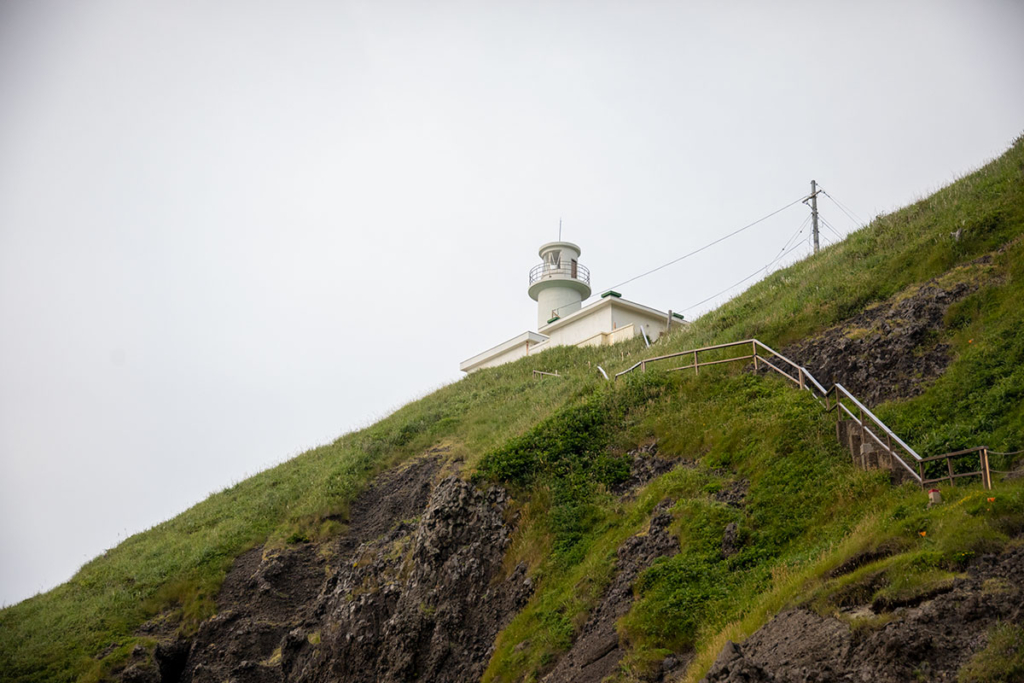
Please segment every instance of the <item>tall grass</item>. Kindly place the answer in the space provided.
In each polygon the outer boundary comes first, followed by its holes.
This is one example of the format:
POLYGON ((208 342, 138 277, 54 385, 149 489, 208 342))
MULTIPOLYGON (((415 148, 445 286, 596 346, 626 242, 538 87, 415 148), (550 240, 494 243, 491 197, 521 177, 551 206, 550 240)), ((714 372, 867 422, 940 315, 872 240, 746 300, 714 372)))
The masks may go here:
MULTIPOLYGON (((527 510, 512 552, 529 563, 538 578, 537 596, 501 637, 487 676, 496 679, 533 675, 562 650, 611 575, 614 550, 623 538, 641 529, 652 507, 666 494, 675 497, 682 554, 643 577, 636 609, 621 625, 634 650, 629 664, 638 670, 668 649, 695 646, 703 663, 723 633, 746 631, 776 607, 837 548, 856 535, 875 500, 916 500, 914 492, 891 492, 877 477, 848 467, 830 440, 830 427, 805 396, 772 382, 721 370, 696 380, 677 377, 605 384, 595 366, 616 372, 651 353, 637 340, 608 348, 556 348, 502 367, 481 371, 405 406, 378 423, 303 454, 214 495, 171 520, 132 537, 85 565, 71 580, 53 590, 0 611, 0 679, 15 681, 73 681, 99 678, 136 643, 138 626, 159 615, 187 634, 215 610, 213 599, 234 557, 253 545, 321 539, 339 532, 352 501, 375 474, 440 443, 447 444, 481 475, 512 482, 527 510), (654 436, 672 453, 702 459, 700 468, 659 478, 633 502, 624 505, 602 488, 622 473, 617 460, 629 445, 654 436), (750 504, 743 515, 714 505, 709 489, 741 476, 751 480, 750 504), (744 528, 745 550, 727 562, 713 557, 718 532, 727 519, 744 528), (593 444, 558 443, 543 432, 573 417, 591 421, 593 444), (701 564, 727 588, 711 596, 686 570, 687 559, 701 564), (532 470, 524 476, 494 466, 515 449, 532 470), (561 450, 559 458, 537 462, 537 448, 561 450), (534 378, 533 369, 560 372, 561 378, 534 378), (701 607, 687 619, 675 618, 694 603, 701 607), (513 646, 527 638, 536 645, 516 652, 513 646), (588 453, 606 469, 592 471, 588 453)), ((810 335, 888 297, 996 249, 1024 233, 1024 140, 1018 140, 1004 156, 910 207, 878 219, 840 243, 766 279, 658 344, 662 353, 754 336, 776 346, 810 335)), ((948 373, 916 400, 882 407, 882 415, 897 431, 932 447, 983 442, 1013 450, 1024 436, 1020 364, 1022 350, 1020 243, 997 257, 997 273, 951 314, 947 335, 958 357, 948 373)))
MULTIPOLYGON (((559 562, 551 551, 537 572, 544 578, 534 599, 499 638, 485 681, 538 680, 580 627, 610 579, 614 550, 628 534, 639 532, 658 496, 673 495, 680 554, 658 562, 637 581, 634 607, 618 626, 630 649, 619 678, 633 681, 670 653, 697 653, 688 680, 698 680, 727 638, 743 639, 785 605, 808 600, 825 611, 839 608, 830 599, 846 580, 828 580, 825 572, 860 551, 889 542, 902 544, 861 599, 897 601, 935 588, 980 553, 998 550, 1024 525, 1021 485, 1001 484, 996 504, 981 510, 982 492, 967 487, 963 504, 926 513, 924 494, 910 485, 894 490, 883 474, 857 471, 835 442, 833 426, 808 396, 779 382, 720 370, 688 378, 675 377, 656 405, 643 405, 635 422, 620 433, 634 443, 657 437, 665 453, 699 460, 699 468, 686 474, 700 482, 699 490, 671 490, 675 474, 654 483, 640 495, 645 507, 622 506, 609 496, 595 506, 574 563, 559 562), (741 512, 716 502, 713 492, 740 478, 749 484, 747 506, 741 512), (743 550, 727 559, 721 549, 724 528, 736 522, 743 550)), ((780 347, 1002 247, 989 268, 960 270, 945 279, 974 278, 977 292, 950 311, 941 338, 953 345, 955 360, 949 371, 918 398, 880 407, 886 421, 933 452, 990 441, 1008 449, 1024 442, 1022 411, 1024 322, 1021 235, 1024 231, 1024 149, 1020 140, 1002 159, 903 211, 879 219, 844 242, 772 276, 664 343, 661 354, 753 336, 780 347)), ((548 530, 548 538, 559 535, 556 516, 532 515, 530 523, 548 530)), ((551 478, 533 482, 535 490, 553 486, 551 478)), ((508 457, 508 449, 498 449, 489 458, 508 457)))

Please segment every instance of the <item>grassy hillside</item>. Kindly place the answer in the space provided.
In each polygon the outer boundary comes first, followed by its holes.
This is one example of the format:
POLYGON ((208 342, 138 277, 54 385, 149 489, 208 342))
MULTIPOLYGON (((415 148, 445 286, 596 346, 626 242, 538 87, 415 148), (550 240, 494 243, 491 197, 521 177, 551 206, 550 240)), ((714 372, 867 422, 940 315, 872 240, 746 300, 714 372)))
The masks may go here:
MULTIPOLYGON (((169 521, 131 538, 86 565, 65 585, 0 612, 0 679, 23 681, 97 680, 135 646, 138 625, 161 614, 186 634, 213 611, 213 598, 234 556, 259 543, 284 544, 326 538, 343 530, 349 503, 375 474, 432 446, 446 444, 480 479, 501 481, 512 487, 524 515, 508 564, 526 560, 537 580, 537 593, 501 636, 486 677, 490 680, 529 680, 566 648, 611 575, 614 552, 623 539, 641 530, 655 504, 670 495, 681 552, 642 575, 634 608, 619 626, 633 648, 623 676, 629 678, 670 652, 693 648, 705 667, 724 640, 749 633, 782 605, 802 595, 827 611, 832 586, 823 574, 865 547, 890 541, 902 550, 886 560, 884 590, 913 592, 953 576, 973 554, 998 548, 1024 528, 1021 486, 1001 483, 994 506, 974 488, 964 486, 962 504, 925 512, 923 494, 910 486, 894 489, 878 474, 854 470, 835 442, 831 420, 810 397, 775 380, 724 369, 694 377, 653 373, 607 384, 594 368, 617 371, 650 354, 640 341, 599 349, 557 349, 465 378, 407 406, 369 428, 354 432, 221 492, 169 521), (655 437, 664 453, 697 461, 652 482, 628 503, 607 492, 629 469, 621 454, 655 437), (713 493, 741 479, 750 483, 746 507, 739 511, 716 502, 713 493), (718 552, 725 524, 737 523, 743 540, 742 551, 724 561, 718 552), (560 372, 564 377, 535 379, 533 369, 560 372)), ((1024 244, 1024 139, 1019 139, 1003 157, 912 206, 878 219, 843 242, 774 275, 657 345, 659 353, 754 336, 778 349, 988 253, 994 259, 972 295, 951 308, 940 336, 953 348, 954 361, 947 372, 915 399, 881 406, 878 413, 924 455, 985 443, 1000 452, 1024 448, 1024 244)), ((998 470, 1012 467, 1009 458, 992 463, 998 470)))

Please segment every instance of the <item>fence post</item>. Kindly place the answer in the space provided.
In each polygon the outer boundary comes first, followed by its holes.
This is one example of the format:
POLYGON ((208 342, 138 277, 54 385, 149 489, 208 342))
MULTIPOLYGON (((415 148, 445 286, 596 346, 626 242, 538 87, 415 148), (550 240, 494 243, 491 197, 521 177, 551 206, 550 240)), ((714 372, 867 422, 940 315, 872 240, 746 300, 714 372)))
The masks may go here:
POLYGON ((698 358, 698 353, 695 349, 694 354, 694 363, 695 375, 699 375, 698 358))
POLYGON ((948 472, 949 476, 950 486, 952 486, 954 481, 954 477, 953 468, 951 462, 951 458, 947 457, 946 459, 948 472))
POLYGON ((644 374, 646 371, 646 361, 642 361, 641 364, 641 369, 644 374))
POLYGON ((925 479, 923 471, 923 464, 920 460, 917 464, 918 464, 920 484, 923 490, 925 487, 925 479))
POLYGON ((802 366, 798 368, 799 387, 801 390, 805 388, 804 374, 802 366))
POLYGON ((755 373, 759 370, 758 359, 756 341, 752 341, 752 352, 754 364, 755 373))

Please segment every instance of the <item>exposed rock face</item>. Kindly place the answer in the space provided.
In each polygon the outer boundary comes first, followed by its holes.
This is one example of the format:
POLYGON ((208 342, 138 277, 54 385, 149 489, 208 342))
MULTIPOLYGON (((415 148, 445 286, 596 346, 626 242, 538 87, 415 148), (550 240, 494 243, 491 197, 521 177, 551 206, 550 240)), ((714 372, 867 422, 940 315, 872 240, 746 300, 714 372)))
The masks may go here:
MULTIPOLYGON (((629 538, 618 550, 617 573, 599 604, 591 614, 572 647, 558 662, 555 667, 544 679, 545 683, 597 683, 614 672, 624 653, 616 628, 616 622, 628 612, 633 602, 633 585, 642 571, 650 566, 658 558, 676 554, 679 549, 679 542, 668 530, 673 518, 667 511, 675 501, 665 500, 655 508, 648 531, 629 538)), ((680 666, 679 661, 673 658, 673 668, 680 666)))
POLYGON ((746 496, 749 490, 749 480, 742 478, 731 482, 712 496, 716 501, 724 503, 733 508, 744 508, 746 496))
POLYGON ((614 491, 619 494, 624 494, 627 499, 633 495, 636 491, 648 483, 677 467, 692 467, 695 461, 683 458, 666 458, 658 455, 658 443, 653 441, 636 449, 629 451, 626 456, 630 458, 630 477, 616 487, 614 491))
POLYGON ((227 576, 217 599, 218 613, 201 625, 178 677, 164 676, 164 682, 202 683, 282 681, 281 644, 286 635, 297 626, 310 620, 331 568, 324 555, 333 554, 338 562, 347 562, 361 542, 370 540, 405 518, 418 514, 427 503, 431 490, 431 481, 439 466, 439 452, 415 461, 405 468, 384 473, 354 502, 351 512, 351 528, 335 544, 332 553, 323 553, 325 549, 314 544, 299 544, 275 550, 258 547, 240 555, 227 576))
POLYGON ((282 654, 282 670, 291 681, 476 681, 482 674, 498 631, 525 602, 532 590, 523 566, 501 581, 501 562, 510 534, 502 516, 508 500, 503 489, 494 487, 483 493, 458 478, 449 478, 438 484, 420 521, 401 524, 379 540, 361 545, 351 565, 341 569, 317 611, 321 615, 319 646, 307 628, 289 633, 282 654))
POLYGON ((301 620, 306 610, 318 594, 324 578, 324 560, 318 556, 316 546, 303 544, 280 552, 266 554, 261 546, 239 556, 225 581, 218 600, 220 611, 201 625, 190 652, 181 680, 196 683, 220 683, 225 680, 252 681, 278 681, 276 666, 268 666, 274 659, 276 650, 292 624, 301 620))
MULTIPOLYGON (((1008 621, 1020 624, 1024 618, 1024 548, 1016 547, 999 556, 984 556, 965 578, 958 580, 945 592, 914 607, 897 609, 891 622, 878 629, 855 633, 841 620, 798 609, 780 614, 740 645, 728 642, 705 679, 706 683, 800 683, 815 681, 873 681, 891 683, 917 680, 955 681, 959 670, 973 655, 987 644, 987 631, 999 621, 1008 621)), ((870 605, 858 610, 871 615, 870 605)))
POLYGON ((819 335, 784 348, 782 353, 808 369, 826 388, 838 381, 869 406, 893 399, 910 397, 921 393, 925 382, 940 375, 950 362, 948 345, 936 341, 936 332, 941 328, 947 307, 973 291, 976 287, 962 282, 943 288, 934 280, 921 287, 910 296, 876 306, 819 335))
POLYGON ((533 589, 522 565, 503 579, 502 562, 512 529, 506 519, 507 495, 498 486, 482 491, 453 476, 432 485, 440 465, 439 457, 428 457, 382 475, 353 503, 349 531, 329 546, 303 544, 276 551, 258 547, 238 557, 218 596, 218 614, 202 624, 193 642, 163 645, 154 662, 142 657, 122 672, 122 680, 138 683, 254 683, 352 681, 463 681, 480 679, 498 632, 525 603, 533 589))
POLYGON ((721 549, 723 558, 728 558, 735 554, 739 551, 739 533, 738 526, 735 522, 731 522, 725 527, 721 549))

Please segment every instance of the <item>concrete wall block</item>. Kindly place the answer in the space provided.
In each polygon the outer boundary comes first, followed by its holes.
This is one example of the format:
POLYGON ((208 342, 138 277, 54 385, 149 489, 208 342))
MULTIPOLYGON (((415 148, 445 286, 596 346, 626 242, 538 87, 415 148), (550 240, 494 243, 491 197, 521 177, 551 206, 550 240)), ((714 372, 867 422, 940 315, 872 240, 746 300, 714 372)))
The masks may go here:
POLYGON ((861 457, 861 465, 866 470, 879 469, 879 450, 876 443, 868 436, 866 441, 862 443, 860 447, 861 457))
POLYGON ((891 455, 884 449, 878 449, 877 452, 878 468, 892 471, 895 467, 899 467, 899 465, 893 462, 891 455))

